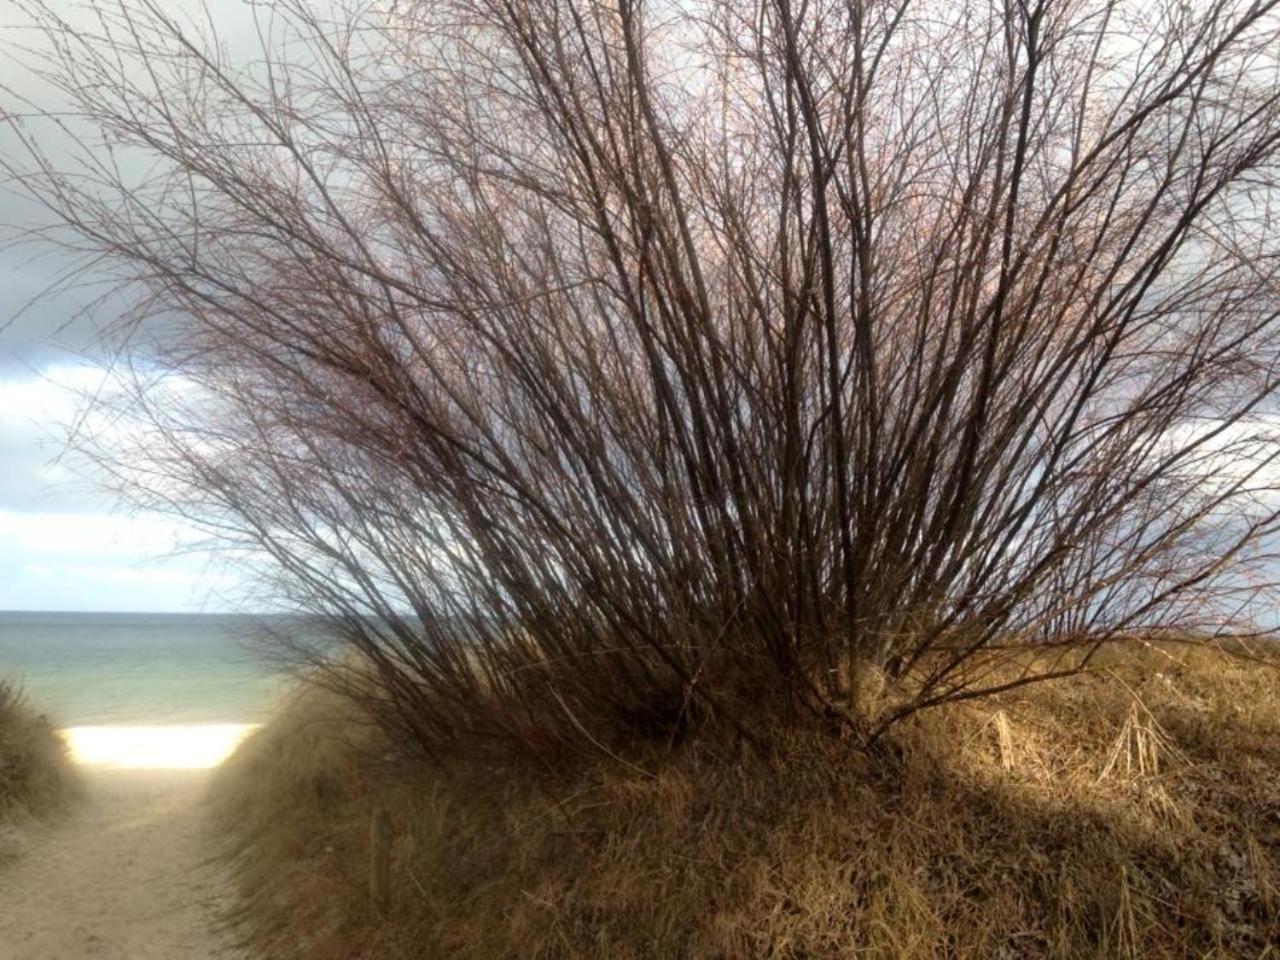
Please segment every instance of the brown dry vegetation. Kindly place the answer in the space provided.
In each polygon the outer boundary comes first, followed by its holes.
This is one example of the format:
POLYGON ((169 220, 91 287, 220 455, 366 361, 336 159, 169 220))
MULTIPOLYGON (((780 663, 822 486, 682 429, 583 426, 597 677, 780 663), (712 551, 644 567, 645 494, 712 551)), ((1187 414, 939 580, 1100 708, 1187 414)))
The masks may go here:
POLYGON ((551 777, 456 762, 445 772, 408 766, 381 734, 332 694, 305 689, 231 760, 215 785, 215 809, 226 824, 249 936, 271 957, 774 957, 1273 956, 1280 937, 1280 730, 1276 671, 1203 650, 1165 645, 1115 653, 1084 676, 917 714, 894 733, 901 762, 875 765, 828 730, 792 726, 767 761, 706 735, 668 750, 586 763, 551 777), (377 920, 366 899, 371 815, 377 805, 390 811, 395 830, 391 919, 377 920))
POLYGON ((61 806, 72 792, 74 781, 65 743, 45 716, 32 709, 21 690, 14 684, 0 679, 0 821, 18 812, 41 814, 50 812, 61 806))

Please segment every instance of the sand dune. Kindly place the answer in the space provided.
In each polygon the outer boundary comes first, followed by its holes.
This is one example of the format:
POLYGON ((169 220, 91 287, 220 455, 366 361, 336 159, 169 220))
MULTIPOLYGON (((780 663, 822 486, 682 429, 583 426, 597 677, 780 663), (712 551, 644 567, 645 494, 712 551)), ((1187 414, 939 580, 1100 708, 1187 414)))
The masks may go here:
POLYGON ((47 826, 32 826, 23 833, 16 858, 0 866, 0 960, 240 960, 221 921, 228 890, 226 876, 209 861, 208 825, 202 800, 210 768, 231 750, 248 728, 230 725, 198 728, 75 728, 67 736, 86 777, 86 795, 63 821, 47 826))

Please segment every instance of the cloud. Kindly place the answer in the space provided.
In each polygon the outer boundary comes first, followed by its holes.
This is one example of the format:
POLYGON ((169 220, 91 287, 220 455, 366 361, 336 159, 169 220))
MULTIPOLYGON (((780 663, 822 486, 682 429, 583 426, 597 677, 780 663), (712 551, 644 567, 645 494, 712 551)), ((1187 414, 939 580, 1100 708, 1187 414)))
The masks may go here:
MULTIPOLYGON (((233 573, 213 571, 204 557, 176 554, 192 546, 194 531, 160 515, 124 515, 85 459, 63 449, 66 432, 83 410, 83 395, 101 386, 108 373, 98 362, 100 329, 118 316, 128 291, 85 310, 104 289, 81 285, 40 296, 78 265, 77 256, 46 243, 29 243, 30 231, 47 230, 54 221, 49 213, 19 191, 0 185, 0 438, 0 609, 175 610, 201 606, 212 592, 234 591, 239 584, 233 573)), ((30 165, 21 134, 35 139, 55 168, 75 170, 77 151, 94 151, 95 130, 64 111, 66 97, 40 73, 56 62, 46 40, 35 29, 24 5, 0 3, 0 35, 8 42, 0 51, 0 118, 19 118, 13 125, 0 121, 0 154, 20 169, 30 165), (59 125, 35 116, 41 112, 61 113, 59 125)), ((182 22, 189 36, 210 39, 215 32, 219 50, 234 64, 246 65, 261 55, 257 20, 272 14, 258 4, 183 0, 165 0, 164 12, 182 22)), ((102 30, 93 4, 50 4, 73 29, 94 34, 102 30)), ((92 414, 84 426, 106 445, 125 436, 131 424, 92 414)))
POLYGON ((59 510, 68 512, 105 511, 114 506, 114 499, 90 481, 92 470, 83 458, 64 448, 67 432, 81 414, 85 393, 91 393, 103 382, 106 372, 98 367, 57 365, 40 372, 9 376, 0 380, 0 506, 0 510, 37 511, 59 510))
POLYGON ((38 559, 47 555, 58 557, 94 557, 154 559, 195 545, 202 539, 199 533, 181 523, 157 514, 124 515, 65 513, 20 513, 0 511, 0 542, 9 548, 22 550, 30 557, 38 559))
POLYGON ((0 510, 0 609, 124 610, 175 611, 199 609, 226 609, 242 591, 238 574, 198 550, 203 538, 197 531, 170 518, 155 514, 125 515, 70 513, 21 513, 0 510))
MULTIPOLYGON (((64 449, 60 439, 83 412, 86 395, 113 388, 109 372, 100 366, 62 364, 37 373, 0 379, 0 558, 0 609, 159 610, 222 609, 241 591, 241 578, 201 550, 205 537, 192 526, 158 513, 124 514, 110 491, 94 483, 91 466, 64 449)), ((91 413, 89 426, 110 441, 112 431, 126 433, 130 424, 91 413)))
MULTIPOLYGON (((99 273, 78 271, 89 262, 80 254, 61 249, 47 240, 32 242, 30 238, 55 226, 57 218, 18 187, 0 180, 0 279, 0 375, 44 367, 50 363, 100 352, 100 331, 120 314, 127 290, 94 304, 116 282, 99 273), (56 289, 69 274, 76 275, 63 289, 56 289)), ((55 169, 76 173, 82 154, 100 155, 99 132, 70 105, 67 96, 43 74, 56 67, 57 56, 23 4, 0 2, 0 83, 0 157, 20 170, 30 170, 33 163, 22 137, 34 140, 55 169), (46 112, 57 117, 57 123, 39 117, 46 112)), ((165 0, 161 7, 195 42, 214 44, 232 65, 243 66, 261 57, 258 23, 273 14, 252 2, 165 0)), ((49 4, 71 29, 93 37, 102 34, 102 22, 94 3, 55 3, 49 4)), ((143 152, 117 149, 112 159, 125 175, 143 176, 154 159, 143 152)), ((143 83, 147 75, 139 63, 123 64, 143 83)))

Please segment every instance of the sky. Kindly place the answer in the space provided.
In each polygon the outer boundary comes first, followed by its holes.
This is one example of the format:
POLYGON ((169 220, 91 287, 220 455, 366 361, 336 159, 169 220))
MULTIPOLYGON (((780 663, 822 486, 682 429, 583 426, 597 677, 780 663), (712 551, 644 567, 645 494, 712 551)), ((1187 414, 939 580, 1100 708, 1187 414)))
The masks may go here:
POLYGON ((83 409, 79 392, 104 375, 101 367, 42 345, 10 345, 0 384, 0 508, 0 610, 165 611, 219 611, 233 608, 239 586, 236 576, 197 548, 204 538, 190 527, 165 516, 131 511, 96 478, 90 464, 67 447, 62 437, 83 409))
MULTIPOLYGON (((86 460, 67 448, 62 438, 84 408, 83 393, 102 381, 105 371, 97 326, 110 320, 110 308, 90 317, 80 315, 88 294, 76 290, 40 297, 68 263, 64 255, 20 242, 23 231, 42 222, 37 209, 0 183, 0 610, 149 611, 221 611, 235 608, 242 583, 225 565, 191 548, 204 540, 190 527, 162 515, 132 512, 104 487, 86 460)), ((12 0, 0 0, 0 113, 19 112, 22 98, 55 108, 56 96, 18 60, 16 46, 39 47, 12 0)), ((247 51, 255 41, 241 0, 221 0, 211 6, 220 38, 247 51)), ((15 145, 11 131, 0 123, 0 150, 11 155, 15 145)), ((58 11, 73 21, 86 11, 70 1, 58 11)), ((196 8, 195 0, 168 0, 174 12, 196 8)), ((42 144, 58 160, 56 139, 42 144)))

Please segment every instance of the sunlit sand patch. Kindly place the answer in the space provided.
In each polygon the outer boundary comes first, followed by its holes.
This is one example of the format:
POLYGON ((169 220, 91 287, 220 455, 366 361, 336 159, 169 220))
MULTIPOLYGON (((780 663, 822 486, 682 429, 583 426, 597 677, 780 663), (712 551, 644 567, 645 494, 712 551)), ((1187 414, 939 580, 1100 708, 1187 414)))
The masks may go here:
POLYGON ((125 769, 202 769, 216 766, 228 757, 257 724, 201 724, 196 725, 138 726, 83 726, 67 728, 62 732, 67 740, 73 760, 80 764, 125 769))

